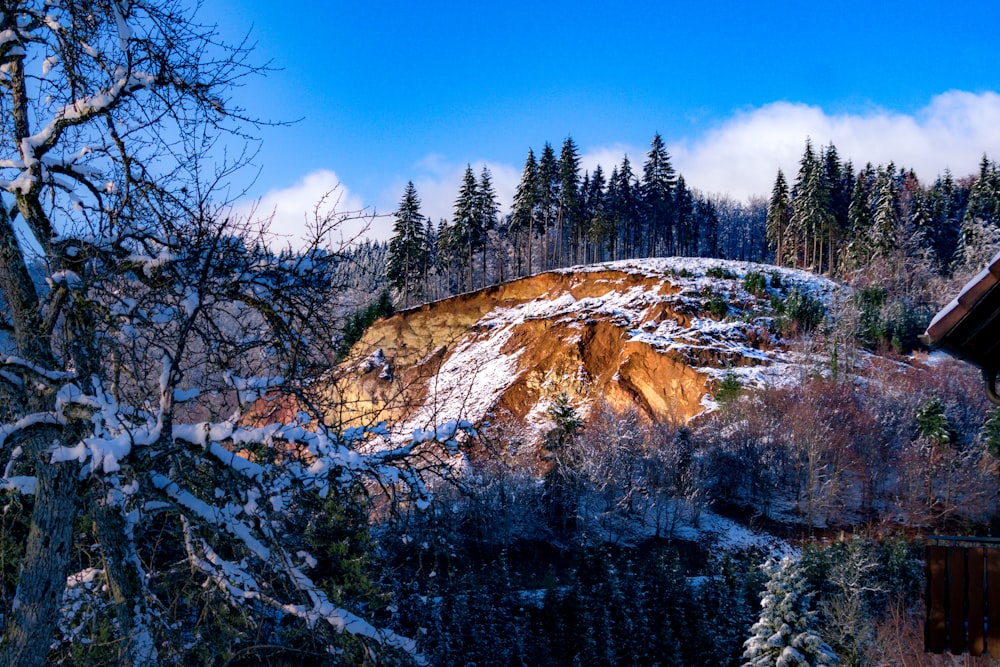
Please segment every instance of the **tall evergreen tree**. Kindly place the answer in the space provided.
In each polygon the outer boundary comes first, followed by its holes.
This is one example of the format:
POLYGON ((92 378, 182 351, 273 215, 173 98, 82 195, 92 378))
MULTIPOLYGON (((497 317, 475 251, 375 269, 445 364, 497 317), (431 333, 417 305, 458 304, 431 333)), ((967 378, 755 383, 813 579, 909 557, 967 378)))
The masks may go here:
MULTIPOLYGON (((593 261, 600 261, 606 253, 610 253, 616 232, 614 228, 612 219, 607 210, 606 183, 602 167, 598 164, 585 189, 586 231, 586 239, 593 247, 593 261)), ((588 261, 584 252, 584 262, 588 261)))
POLYGON ((976 271, 987 263, 997 249, 997 240, 1000 235, 1000 168, 984 155, 980 164, 980 173, 970 190, 968 202, 962 221, 955 261, 956 267, 965 272, 976 271))
POLYGON ((946 170, 943 176, 939 176, 927 192, 925 201, 929 216, 928 227, 923 231, 924 236, 933 252, 937 270, 942 273, 949 272, 957 250, 962 220, 969 194, 969 190, 956 182, 950 172, 946 170))
POLYGON ((848 235, 850 239, 847 252, 852 269, 865 265, 872 255, 868 240, 868 230, 872 228, 873 220, 872 202, 874 198, 876 179, 876 170, 869 162, 860 172, 854 183, 849 210, 848 235))
POLYGON ((581 214, 580 178, 579 174, 580 160, 577 147, 571 137, 567 137, 563 143, 558 162, 558 214, 556 231, 557 261, 563 262, 564 246, 569 245, 574 250, 565 254, 568 261, 571 254, 573 263, 577 260, 576 251, 582 243, 583 233, 583 224, 581 214))
POLYGON ((661 253, 671 254, 675 252, 674 235, 673 198, 676 176, 661 136, 658 132, 653 139, 643 167, 642 198, 648 233, 649 245, 643 254, 650 255, 661 253))
POLYGON ((834 274, 837 268, 837 256, 839 252, 839 248, 847 232, 849 209, 853 185, 853 167, 850 162, 842 164, 839 159, 838 151, 831 141, 824 152, 824 175, 828 187, 831 212, 827 234, 828 249, 826 254, 830 275, 834 274))
POLYGON ((396 220, 393 235, 390 241, 387 271, 387 277, 392 287, 400 293, 404 306, 409 306, 412 294, 421 292, 428 250, 424 217, 420 212, 420 202, 411 180, 405 188, 403 197, 395 215, 396 220))
POLYGON ((453 227, 452 233, 455 235, 455 239, 464 249, 463 267, 468 270, 468 280, 466 284, 466 289, 474 289, 474 280, 473 257, 482 239, 481 224, 479 208, 478 184, 471 165, 467 165, 460 190, 454 206, 453 227))
POLYGON ((549 250, 549 232, 554 226, 558 218, 559 176, 559 165, 553 148, 550 143, 546 142, 539 160, 538 171, 538 202, 541 224, 538 229, 543 238, 542 270, 548 270, 552 265, 549 250))
POLYGON ((896 178, 896 167, 891 163, 885 168, 880 168, 877 173, 874 210, 871 228, 869 234, 869 246, 874 257, 885 257, 892 253, 899 245, 900 241, 899 234, 900 230, 899 199, 896 178))
POLYGON ((683 176, 678 176, 674 191, 674 218, 676 253, 687 256, 697 255, 698 241, 698 229, 695 214, 695 203, 693 195, 687 187, 683 176))
POLYGON ((791 226, 796 235, 802 266, 811 266, 817 271, 822 271, 822 242, 829 229, 833 216, 830 202, 829 189, 822 164, 813 149, 811 140, 807 139, 794 190, 791 226))
POLYGON ((620 231, 620 249, 617 259, 637 256, 638 238, 638 224, 641 193, 634 173, 627 155, 625 155, 619 168, 612 175, 610 189, 613 193, 610 204, 614 225, 620 231))
MULTIPOLYGON (((527 274, 532 275, 532 254, 531 250, 537 210, 539 205, 539 170, 533 151, 529 148, 528 153, 519 183, 515 191, 511 216, 511 231, 515 239, 515 244, 523 247, 527 254, 527 274)), ((517 274, 522 275, 521 271, 520 260, 522 254, 521 247, 517 247, 516 254, 518 263, 517 274)))
POLYGON ((490 244, 490 238, 497 226, 499 212, 500 208, 492 182, 492 175, 484 164, 476 191, 476 216, 478 220, 476 231, 478 236, 477 243, 482 252, 482 284, 484 288, 487 283, 487 249, 490 244))
POLYGON ((769 244, 775 253, 775 264, 779 266, 785 266, 788 253, 789 235, 791 216, 791 203, 787 184, 783 172, 779 169, 769 202, 767 212, 767 237, 769 244))
POLYGON ((719 242, 719 220, 715 205, 711 200, 699 197, 696 202, 695 211, 697 234, 697 247, 699 255, 705 257, 720 257, 719 242))

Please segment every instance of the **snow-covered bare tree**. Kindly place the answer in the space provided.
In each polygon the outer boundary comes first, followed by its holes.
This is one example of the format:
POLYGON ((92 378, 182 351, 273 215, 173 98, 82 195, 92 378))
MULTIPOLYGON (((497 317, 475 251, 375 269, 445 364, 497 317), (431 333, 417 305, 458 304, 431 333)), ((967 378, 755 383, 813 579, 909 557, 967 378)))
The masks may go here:
POLYGON ((38 666, 81 632, 88 618, 107 617, 112 639, 106 661, 135 665, 188 663, 183 652, 200 640, 163 598, 183 580, 216 591, 260 624, 294 617, 409 652, 413 643, 361 620, 309 575, 316 558, 288 538, 289 526, 302 519, 304 493, 323 499, 364 477, 421 488, 411 456, 434 439, 453 442, 457 424, 363 457, 354 446, 373 434, 363 429, 342 433, 305 414, 307 400, 281 424, 266 425, 260 412, 250 421, 245 412, 263 392, 281 387, 291 390, 328 357, 331 274, 339 256, 318 246, 342 215, 317 216, 314 242, 297 253, 268 251, 265 231, 233 219, 211 197, 231 168, 206 166, 205 155, 221 136, 241 136, 245 115, 225 98, 229 85, 256 71, 245 48, 220 44, 212 28, 199 25, 188 3, 172 0, 25 0, 0 3, 0 452, 4 458, 3 494, 19 494, 29 513, 15 594, 2 600, 4 632, 0 665, 38 666), (145 538, 152 530, 174 546, 168 571, 153 570, 164 562, 145 538), (68 576, 84 551, 96 567, 68 576), (84 517, 94 532, 78 529, 84 517))

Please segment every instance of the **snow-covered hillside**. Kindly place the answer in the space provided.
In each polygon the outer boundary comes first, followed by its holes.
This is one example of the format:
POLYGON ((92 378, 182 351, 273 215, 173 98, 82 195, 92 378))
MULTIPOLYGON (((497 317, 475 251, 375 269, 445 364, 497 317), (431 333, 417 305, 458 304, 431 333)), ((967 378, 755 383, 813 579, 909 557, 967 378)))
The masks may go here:
POLYGON ((744 384, 777 386, 795 382, 803 373, 803 355, 790 345, 786 333, 796 328, 795 317, 805 309, 817 313, 830 308, 843 289, 829 280, 798 270, 724 260, 689 258, 657 258, 575 267, 538 275, 404 311, 373 325, 337 373, 333 391, 340 410, 359 420, 388 419, 400 437, 457 418, 480 423, 502 411, 523 422, 537 433, 548 427, 545 412, 552 399, 564 390, 584 413, 599 400, 621 408, 634 404, 649 418, 686 420, 712 407, 715 390, 728 373, 744 384))

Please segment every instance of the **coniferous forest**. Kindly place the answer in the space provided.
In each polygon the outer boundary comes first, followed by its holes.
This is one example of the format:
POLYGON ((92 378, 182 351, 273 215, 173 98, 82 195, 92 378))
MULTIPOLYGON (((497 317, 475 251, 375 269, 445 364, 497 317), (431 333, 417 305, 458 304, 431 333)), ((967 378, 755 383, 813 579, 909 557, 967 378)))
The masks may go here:
MULTIPOLYGON (((1000 168, 984 156, 977 173, 924 180, 896 164, 855 166, 833 147, 805 142, 797 174, 777 172, 771 195, 743 203, 700 192, 673 168, 665 140, 656 134, 644 159, 582 173, 575 141, 530 150, 511 206, 498 202, 490 170, 466 168, 450 220, 427 220, 412 182, 401 195, 392 240, 331 248, 325 243, 351 215, 317 212, 305 247, 276 250, 265 224, 234 215, 226 178, 251 164, 247 153, 218 158, 215 141, 241 140, 260 122, 228 96, 245 78, 264 74, 246 43, 227 44, 174 0, 23 1, 0 9, 0 510, 0 665, 211 665, 566 665, 940 665, 923 652, 923 537, 934 532, 997 535, 1000 413, 986 402, 975 370, 955 360, 926 361, 919 337, 930 318, 1000 247, 1000 168), (721 258, 804 269, 844 284, 847 297, 828 303, 782 285, 781 270, 763 265, 742 277, 742 289, 771 304, 771 326, 755 332, 757 349, 786 345, 803 361, 794 385, 749 387, 728 373, 696 418, 654 420, 634 406, 580 405, 564 390, 549 401, 534 435, 502 410, 473 425, 458 414, 393 440, 385 423, 347 423, 345 402, 323 390, 379 320, 431 301, 560 267, 656 256, 721 258)), ((388 383, 394 373, 379 349, 366 358, 388 383)), ((736 316, 715 293, 713 323, 736 316)), ((718 263, 699 278, 738 281, 718 263)))

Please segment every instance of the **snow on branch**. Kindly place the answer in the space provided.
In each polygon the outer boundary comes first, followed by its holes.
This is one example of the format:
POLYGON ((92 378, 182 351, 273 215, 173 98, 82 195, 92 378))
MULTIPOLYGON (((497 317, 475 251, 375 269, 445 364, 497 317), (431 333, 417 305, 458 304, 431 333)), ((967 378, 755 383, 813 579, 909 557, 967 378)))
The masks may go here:
POLYGON ((27 373, 37 378, 48 380, 52 382, 57 382, 73 378, 73 374, 65 372, 57 371, 46 369, 23 358, 11 355, 0 355, 0 369, 7 367, 17 369, 23 373, 27 373))

